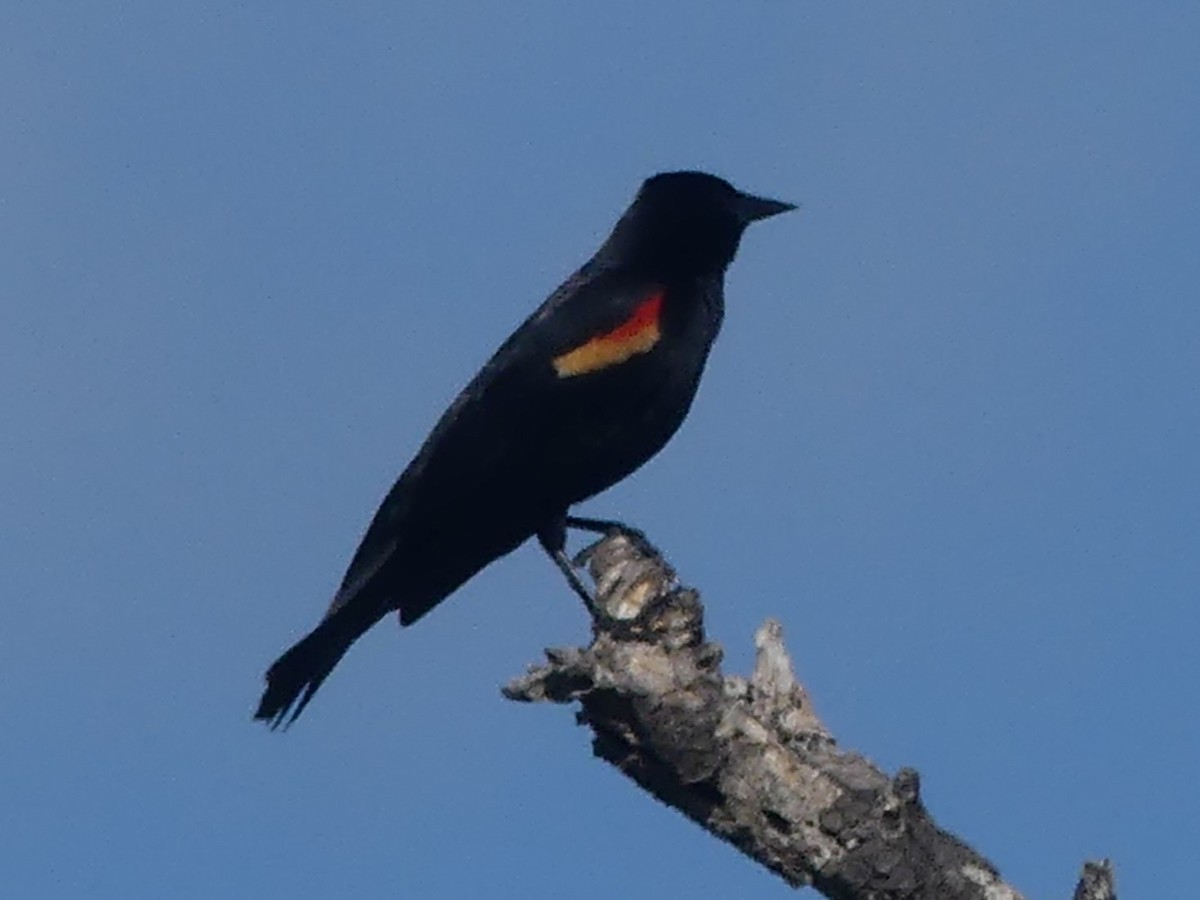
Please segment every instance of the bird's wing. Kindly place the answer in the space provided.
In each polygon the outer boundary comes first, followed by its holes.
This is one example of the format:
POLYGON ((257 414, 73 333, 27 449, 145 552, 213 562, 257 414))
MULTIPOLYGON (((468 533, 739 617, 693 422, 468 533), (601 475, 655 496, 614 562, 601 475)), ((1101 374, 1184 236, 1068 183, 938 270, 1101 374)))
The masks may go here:
POLYGON ((659 316, 663 300, 661 288, 613 270, 598 269, 585 264, 520 325, 448 407, 418 453, 381 503, 327 612, 327 616, 362 594, 396 553, 404 539, 414 485, 423 480, 454 484, 454 468, 462 458, 505 452, 510 443, 497 438, 521 427, 510 419, 514 409, 524 406, 522 393, 592 373, 650 349, 659 338, 659 316))
POLYGON ((480 373, 480 379, 527 369, 546 374, 563 368, 562 357, 588 346, 595 346, 602 341, 614 346, 624 342, 628 347, 647 337, 646 331, 656 330, 663 297, 663 287, 631 276, 619 270, 594 268, 590 263, 566 281, 509 337, 480 373))

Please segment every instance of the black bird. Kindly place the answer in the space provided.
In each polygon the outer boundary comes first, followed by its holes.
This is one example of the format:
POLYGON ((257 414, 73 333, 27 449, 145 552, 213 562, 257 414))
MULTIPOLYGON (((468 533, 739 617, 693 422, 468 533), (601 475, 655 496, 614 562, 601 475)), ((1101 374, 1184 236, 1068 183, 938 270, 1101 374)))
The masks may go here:
POLYGON ((748 224, 796 208, 791 204, 742 193, 723 179, 700 172, 671 172, 649 177, 596 254, 567 279, 508 339, 452 403, 378 509, 322 622, 272 664, 255 718, 276 726, 294 721, 352 643, 389 612, 397 609, 401 625, 411 625, 491 562, 535 536, 586 600, 587 594, 564 551, 567 527, 602 530, 619 523, 568 517, 569 508, 633 473, 664 446, 686 417, 723 316, 723 278, 748 224))

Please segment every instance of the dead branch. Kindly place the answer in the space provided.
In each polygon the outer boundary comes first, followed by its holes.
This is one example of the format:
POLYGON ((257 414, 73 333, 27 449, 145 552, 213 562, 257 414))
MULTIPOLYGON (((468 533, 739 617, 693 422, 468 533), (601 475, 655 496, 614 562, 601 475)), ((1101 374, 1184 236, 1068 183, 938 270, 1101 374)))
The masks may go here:
MULTIPOLYGON (((518 701, 580 702, 579 721, 594 731, 593 751, 653 795, 797 887, 809 884, 833 900, 1019 900, 1022 895, 1002 880, 995 867, 960 839, 937 826, 921 802, 918 772, 904 768, 891 778, 858 753, 842 749, 815 714, 803 687, 796 681, 778 622, 768 621, 756 633, 757 660, 751 679, 721 674, 722 648, 706 640, 698 592, 678 585, 675 574, 656 549, 637 537, 613 534, 585 551, 596 586, 592 642, 589 647, 546 650, 547 662, 505 686, 504 695, 518 701)), ((1111 865, 1106 861, 1086 864, 1073 900, 1116 900, 1111 865)))

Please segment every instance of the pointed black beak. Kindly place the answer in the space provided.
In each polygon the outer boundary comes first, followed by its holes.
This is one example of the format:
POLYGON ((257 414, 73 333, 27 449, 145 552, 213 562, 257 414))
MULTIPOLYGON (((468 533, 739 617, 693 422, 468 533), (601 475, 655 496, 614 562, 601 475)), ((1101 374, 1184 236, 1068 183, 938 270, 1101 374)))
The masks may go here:
POLYGON ((741 194, 738 200, 738 211, 743 221, 748 224, 796 209, 798 205, 767 198, 746 194, 741 194))

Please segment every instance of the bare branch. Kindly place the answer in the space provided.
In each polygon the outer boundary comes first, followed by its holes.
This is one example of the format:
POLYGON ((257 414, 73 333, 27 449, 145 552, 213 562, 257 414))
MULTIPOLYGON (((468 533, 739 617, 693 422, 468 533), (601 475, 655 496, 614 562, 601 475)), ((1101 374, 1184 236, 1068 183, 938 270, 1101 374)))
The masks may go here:
MULTIPOLYGON (((613 535, 585 551, 598 589, 589 647, 546 650, 547 662, 507 685, 503 693, 513 700, 582 704, 579 720, 594 731, 593 751, 657 797, 797 887, 810 884, 832 900, 1020 900, 1021 894, 1002 881, 994 866, 959 839, 938 827, 921 803, 918 773, 904 768, 892 779, 856 752, 841 749, 814 712, 804 688, 796 681, 778 622, 767 621, 755 635, 756 663, 751 679, 721 674, 722 648, 705 640, 702 608, 696 591, 679 587, 672 569, 652 546, 636 536, 613 535)), ((1087 865, 1074 900, 1116 900, 1107 862, 1087 865)))
POLYGON ((1116 900, 1115 878, 1113 868, 1110 860, 1105 859, 1097 861, 1090 861, 1085 863, 1082 876, 1077 886, 1073 900, 1116 900))

